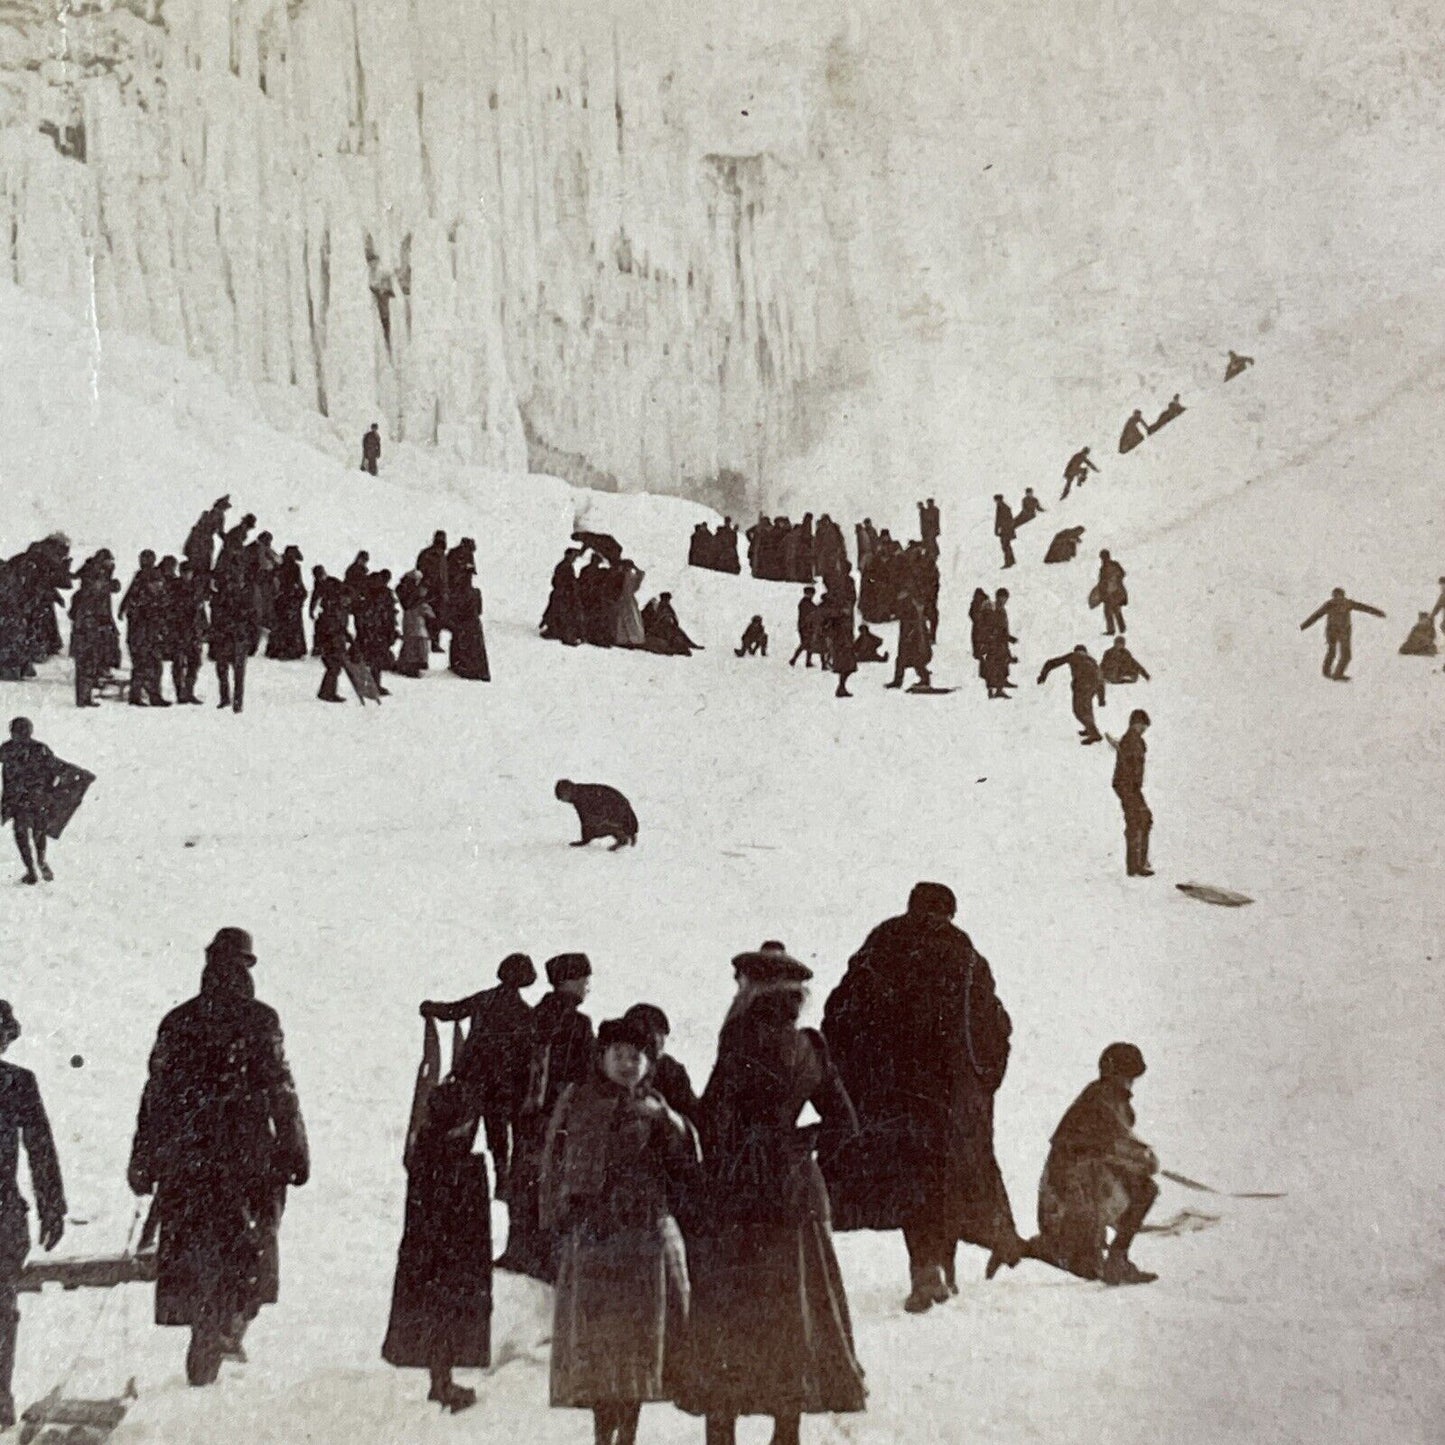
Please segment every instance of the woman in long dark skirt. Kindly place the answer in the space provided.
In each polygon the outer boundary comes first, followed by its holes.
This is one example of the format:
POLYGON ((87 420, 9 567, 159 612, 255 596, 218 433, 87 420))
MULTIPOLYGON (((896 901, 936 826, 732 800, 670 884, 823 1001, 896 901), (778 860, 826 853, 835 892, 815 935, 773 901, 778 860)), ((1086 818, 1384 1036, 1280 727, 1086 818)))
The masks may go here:
POLYGON ((396 1367, 429 1369, 431 1382, 428 1398, 455 1413, 475 1404, 476 1392, 453 1382, 453 1368, 484 1368, 490 1364, 490 1338, 492 1261, 489 1182, 485 1157, 471 1153, 479 1117, 463 1086, 450 1079, 437 1086, 428 1097, 426 1119, 417 1136, 409 1165, 404 1233, 399 1250, 390 1318, 381 1357, 396 1367))
POLYGON ((268 637, 266 657, 277 660, 294 660, 306 658, 308 652, 302 615, 308 598, 299 563, 304 559, 298 548, 288 545, 276 574, 274 598, 274 624, 268 637))
POLYGON ((734 1445, 737 1416, 761 1414, 774 1417, 773 1445, 798 1445, 802 1414, 860 1412, 867 1393, 853 1343, 849 1308, 831 1236, 828 1195, 814 1155, 816 1129, 797 1127, 798 1116, 809 1102, 818 1111, 823 1136, 844 1137, 857 1129, 855 1115, 820 1034, 797 1026, 811 972, 775 943, 733 959, 740 990, 722 1030, 716 1064, 700 1104, 704 1155, 700 1208, 684 1221, 692 1285, 689 1369, 676 1401, 683 1410, 706 1416, 706 1445, 734 1445))
POLYGON ((473 680, 491 681, 482 623, 482 597, 473 580, 474 571, 467 571, 455 591, 451 614, 450 670, 458 676, 473 680))

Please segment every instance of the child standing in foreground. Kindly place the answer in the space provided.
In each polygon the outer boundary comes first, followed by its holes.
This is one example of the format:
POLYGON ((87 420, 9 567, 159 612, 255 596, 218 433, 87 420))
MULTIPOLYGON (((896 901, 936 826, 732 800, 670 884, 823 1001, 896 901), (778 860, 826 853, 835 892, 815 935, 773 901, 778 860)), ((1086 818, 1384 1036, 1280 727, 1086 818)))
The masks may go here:
POLYGON ((557 1230, 561 1243, 556 1293, 550 1386, 551 1405, 593 1410, 595 1445, 634 1445, 642 1403, 672 1399, 690 1299, 682 1234, 669 1210, 669 1174, 694 1167, 700 1155, 695 1131, 647 1082, 657 1049, 653 1034, 638 1020, 614 1019, 600 1025, 595 1073, 563 1094, 552 1117, 542 1167, 541 1194, 544 1226, 557 1230))

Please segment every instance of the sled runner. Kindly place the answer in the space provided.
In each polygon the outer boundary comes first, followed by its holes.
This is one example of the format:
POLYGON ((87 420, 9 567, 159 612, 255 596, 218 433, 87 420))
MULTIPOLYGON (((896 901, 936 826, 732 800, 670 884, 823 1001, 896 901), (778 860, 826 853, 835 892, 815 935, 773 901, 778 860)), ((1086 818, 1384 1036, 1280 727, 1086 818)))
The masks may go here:
POLYGON ((114 1256, 93 1256, 65 1259, 41 1258, 31 1259, 22 1268, 17 1286, 19 1292, 38 1293, 48 1284, 58 1283, 67 1291, 85 1288, 111 1288, 124 1283, 136 1282, 155 1283, 157 1276, 157 1255, 154 1251, 114 1256))
POLYGON ((100 1445, 107 1440, 125 1415, 131 1401, 138 1398, 133 1377, 119 1396, 103 1399, 83 1399, 62 1397, 59 1387, 26 1409, 21 1416, 19 1437, 20 1445, 100 1445))
POLYGON ((1211 1228, 1220 1222, 1221 1216, 1185 1209, 1158 1223, 1147 1223, 1140 1227, 1140 1233, 1166 1237, 1177 1237, 1184 1234, 1202 1231, 1211 1228))
POLYGON ((940 687, 929 685, 914 684, 905 690, 911 694, 934 695, 944 695, 957 691, 956 687, 940 687))
POLYGON ((1193 883, 1180 883, 1175 886, 1180 891, 1197 900, 1228 907, 1238 907, 1254 902, 1252 898, 1244 894, 1212 886, 1193 883))
POLYGON ((365 663, 348 659, 343 662, 344 670, 362 705, 368 700, 380 703, 382 699, 376 680, 369 666, 365 663))
POLYGON ((1102 600, 1099 587, 1096 584, 1091 590, 1088 597, 1088 606, 1092 609, 1098 608, 1101 604, 1102 600))
POLYGON ((1160 1169, 1160 1176, 1188 1189, 1223 1197, 1242 1199, 1276 1199, 1285 1197, 1284 1192, 1232 1192, 1220 1190, 1206 1184, 1166 1169, 1160 1169))
POLYGON ((58 840, 79 807, 89 787, 95 780, 95 775, 73 764, 59 761, 55 779, 44 801, 43 818, 45 832, 49 838, 58 840))

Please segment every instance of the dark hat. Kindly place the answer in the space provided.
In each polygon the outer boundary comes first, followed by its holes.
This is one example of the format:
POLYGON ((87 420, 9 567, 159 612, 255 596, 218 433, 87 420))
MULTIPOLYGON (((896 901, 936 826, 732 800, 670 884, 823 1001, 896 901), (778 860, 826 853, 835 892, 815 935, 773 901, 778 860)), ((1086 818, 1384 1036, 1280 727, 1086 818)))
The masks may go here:
POLYGON ((640 1022, 652 1032, 667 1035, 671 1033, 670 1023, 666 1014, 660 1007, 647 1003, 638 1003, 626 1010, 623 1018, 640 1022))
POLYGON ((952 918, 957 912, 957 902, 953 891, 945 885, 931 882, 918 882, 911 890, 908 903, 908 913, 912 915, 931 915, 952 918))
POLYGON ((604 1021, 599 1025, 597 1036, 597 1047, 599 1055, 613 1044, 629 1044, 655 1062, 657 1055, 657 1042, 655 1034, 638 1018, 625 1016, 604 1021))
POLYGON ((1109 1045, 1102 1053, 1099 1060, 1099 1072, 1102 1077, 1118 1077, 1132 1080, 1141 1076, 1147 1071, 1142 1053, 1136 1045, 1126 1042, 1117 1042, 1109 1045))
POLYGON ((497 975, 500 982, 505 985, 517 988, 527 988, 537 981, 537 973, 530 957, 522 953, 513 953, 504 958, 499 966, 497 975))
POLYGON ((18 1038, 21 1032, 20 1026, 15 1016, 11 1005, 8 1000, 0 999, 0 1047, 6 1046, 18 1038))
POLYGON ((585 953, 576 952, 559 954, 547 960, 544 966, 548 981, 554 987, 573 980, 590 977, 592 970, 590 961, 585 953))
POLYGON ((235 958, 244 962, 249 966, 256 962, 252 937, 249 931, 237 927, 227 926, 219 929, 206 950, 207 955, 217 955, 235 958))
POLYGON ((286 547, 283 555, 284 559, 298 561, 296 562, 304 561, 304 557, 298 546, 293 544, 286 547))
POLYGON ((782 943, 771 940, 764 943, 758 950, 742 953, 732 958, 732 966, 743 979, 759 984, 782 983, 805 983, 813 978, 812 970, 789 954, 782 943))

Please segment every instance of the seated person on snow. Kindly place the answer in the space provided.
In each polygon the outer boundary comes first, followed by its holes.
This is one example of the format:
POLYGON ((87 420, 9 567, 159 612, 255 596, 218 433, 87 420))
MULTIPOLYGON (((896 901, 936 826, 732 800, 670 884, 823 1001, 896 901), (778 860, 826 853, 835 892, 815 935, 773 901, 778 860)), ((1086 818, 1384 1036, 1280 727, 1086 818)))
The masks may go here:
MULTIPOLYGON (((1127 1253, 1159 1191, 1153 1177, 1160 1167, 1153 1151, 1133 1134, 1132 1083, 1146 1071, 1141 1051, 1131 1043, 1113 1043, 1104 1050, 1099 1062, 1099 1078, 1088 1085, 1068 1109, 1055 1132, 1039 1189, 1038 1213, 1040 1233, 1025 1244, 1023 1257, 1037 1259, 1084 1278, 1112 1285, 1149 1283, 1158 1277, 1135 1267, 1127 1253), (1106 1234, 1112 1228, 1114 1238, 1106 1244, 1106 1234)), ((1005 1261, 996 1253, 986 1268, 990 1279, 1005 1261)))
POLYGON ((1116 636, 1111 647, 1105 650, 1100 660, 1100 671, 1104 681, 1112 685, 1132 684, 1141 679, 1147 681, 1151 680, 1149 675, 1128 650, 1123 636, 1116 636))
POLYGON ((1434 624, 1430 613, 1422 611, 1418 615, 1418 621, 1412 627, 1405 641, 1399 649, 1401 655, 1435 656, 1437 652, 1434 624))
POLYGON ((739 646, 735 651, 735 656, 767 655, 768 636, 760 615, 754 615, 742 635, 739 646))
POLYGON ((888 655, 882 651, 882 639, 868 627, 867 623, 861 623, 855 643, 855 658, 858 663, 885 663, 888 659, 888 655))

